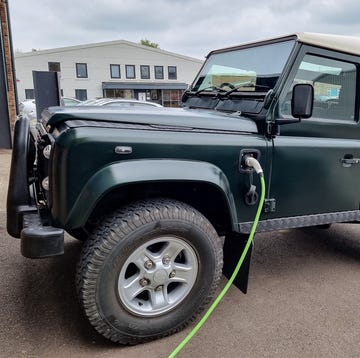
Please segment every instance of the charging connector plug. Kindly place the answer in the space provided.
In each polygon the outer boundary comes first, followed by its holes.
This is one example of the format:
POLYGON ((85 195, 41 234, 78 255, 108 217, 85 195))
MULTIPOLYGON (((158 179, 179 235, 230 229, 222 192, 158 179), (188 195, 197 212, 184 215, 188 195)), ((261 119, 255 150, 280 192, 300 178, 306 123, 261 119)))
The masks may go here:
POLYGON ((263 175, 263 170, 259 162, 253 157, 249 155, 245 157, 245 164, 246 166, 254 168, 257 174, 262 175, 263 175))

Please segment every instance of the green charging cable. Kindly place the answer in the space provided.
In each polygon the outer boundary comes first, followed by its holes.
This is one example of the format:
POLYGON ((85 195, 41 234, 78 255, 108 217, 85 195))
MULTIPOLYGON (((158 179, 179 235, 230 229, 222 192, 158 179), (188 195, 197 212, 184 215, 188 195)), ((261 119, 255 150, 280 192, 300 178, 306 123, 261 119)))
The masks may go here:
POLYGON ((235 269, 232 275, 223 289, 209 308, 202 318, 197 324, 185 338, 174 350, 169 356, 168 358, 174 358, 184 347, 193 337, 203 325, 228 291, 236 277, 239 271, 248 251, 253 239, 257 226, 262 209, 265 197, 265 182, 262 171, 258 172, 260 175, 261 189, 261 194, 259 203, 255 218, 252 227, 248 240, 235 269))

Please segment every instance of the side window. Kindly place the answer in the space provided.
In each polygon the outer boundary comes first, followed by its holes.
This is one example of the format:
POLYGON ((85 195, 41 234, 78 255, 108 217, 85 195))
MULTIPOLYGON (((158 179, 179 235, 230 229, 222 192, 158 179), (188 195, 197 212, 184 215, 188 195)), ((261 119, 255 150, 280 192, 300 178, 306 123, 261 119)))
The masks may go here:
POLYGON ((60 63, 61 62, 48 62, 48 70, 54 72, 61 72, 60 63))
POLYGON ((126 78, 131 79, 135 79, 136 75, 135 77, 135 65, 125 65, 126 73, 126 78))
POLYGON ((313 55, 306 54, 301 62, 289 91, 280 105, 280 111, 283 117, 291 116, 291 101, 292 89, 295 84, 302 83, 308 83, 313 85, 314 89, 314 100, 313 117, 317 118, 354 120, 356 88, 356 66, 351 63, 341 61, 313 55))
POLYGON ((32 99, 36 98, 34 96, 34 89, 25 89, 25 98, 28 99, 32 99))
POLYGON ((154 66, 155 78, 156 79, 164 79, 164 70, 163 66, 154 66))
POLYGON ((140 68, 141 75, 141 79, 150 79, 150 66, 148 65, 141 65, 140 68))
POLYGON ((121 78, 120 65, 118 64, 110 64, 110 72, 111 78, 121 78))
POLYGON ((176 80, 177 78, 177 67, 175 66, 168 66, 168 79, 172 79, 176 80))
POLYGON ((81 101, 83 101, 87 100, 87 90, 85 89, 75 89, 75 98, 81 101))
POLYGON ((76 63, 76 77, 79 78, 88 78, 87 68, 87 64, 85 63, 76 63))

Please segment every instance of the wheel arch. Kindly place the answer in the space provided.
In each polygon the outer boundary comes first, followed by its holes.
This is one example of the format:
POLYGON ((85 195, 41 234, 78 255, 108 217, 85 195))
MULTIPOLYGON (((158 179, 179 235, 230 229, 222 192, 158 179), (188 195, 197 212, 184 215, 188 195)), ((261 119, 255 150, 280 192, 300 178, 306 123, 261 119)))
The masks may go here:
POLYGON ((102 213, 126 204, 134 200, 159 197, 166 197, 182 201, 194 207, 206 217, 220 233, 231 230, 236 230, 236 208, 227 177, 221 169, 211 163, 180 160, 160 160, 140 160, 126 161, 109 165, 92 176, 81 192, 70 213, 66 219, 66 227, 71 230, 84 227, 90 218, 102 213))

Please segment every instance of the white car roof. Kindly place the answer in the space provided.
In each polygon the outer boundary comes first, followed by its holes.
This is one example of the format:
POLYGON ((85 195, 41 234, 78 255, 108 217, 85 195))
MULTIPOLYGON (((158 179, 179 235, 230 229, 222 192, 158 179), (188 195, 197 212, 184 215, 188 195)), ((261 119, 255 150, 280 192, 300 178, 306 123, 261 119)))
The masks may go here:
POLYGON ((360 37, 338 35, 317 33, 300 32, 295 34, 299 42, 318 46, 339 51, 353 54, 360 55, 360 37))
POLYGON ((289 35, 270 38, 258 41, 254 41, 245 43, 239 45, 212 51, 209 55, 213 53, 217 53, 245 47, 250 47, 266 43, 284 41, 292 38, 296 40, 301 43, 312 45, 328 49, 356 55, 360 55, 360 37, 338 35, 317 33, 303 32, 297 32, 299 33, 289 34, 289 35))
POLYGON ((132 104, 137 105, 135 104, 144 105, 158 107, 162 107, 162 106, 156 103, 148 101, 143 101, 132 99, 112 98, 102 98, 94 100, 89 100, 79 104, 81 106, 101 106, 109 104, 117 104, 115 103, 122 104, 132 104))

